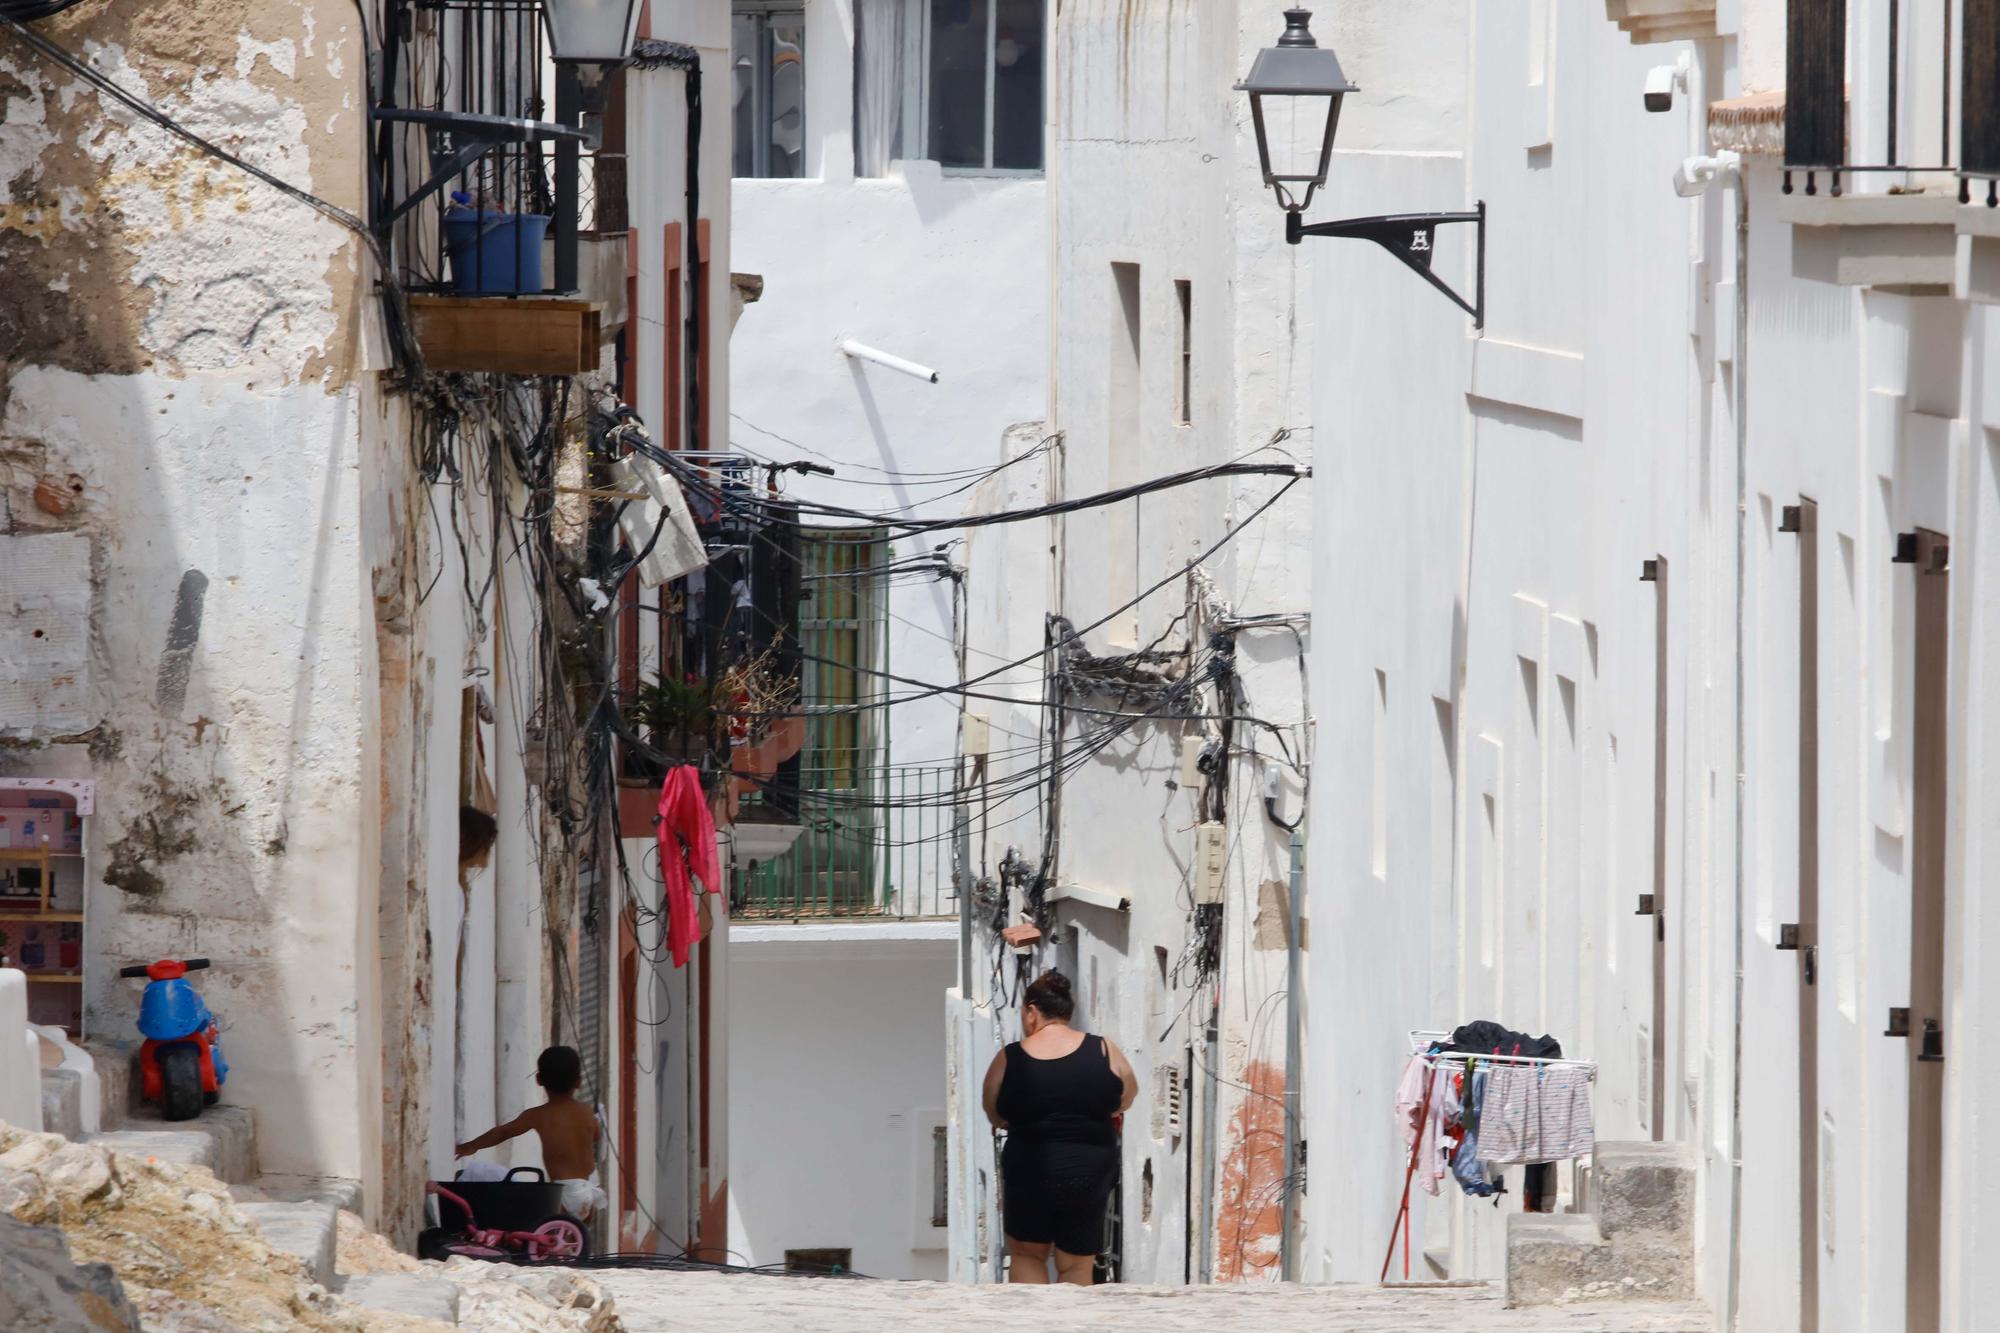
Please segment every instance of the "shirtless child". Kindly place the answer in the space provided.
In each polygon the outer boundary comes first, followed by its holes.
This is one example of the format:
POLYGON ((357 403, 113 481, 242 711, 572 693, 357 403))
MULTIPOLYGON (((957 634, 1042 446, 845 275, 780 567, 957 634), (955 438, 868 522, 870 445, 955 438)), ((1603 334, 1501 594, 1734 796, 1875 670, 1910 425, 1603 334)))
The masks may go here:
POLYGON ((548 1179, 566 1185, 564 1208, 580 1218, 603 1196, 589 1181, 596 1168, 595 1147, 600 1130, 593 1110, 576 1100, 574 1094, 581 1081, 581 1061, 577 1050, 563 1045, 545 1049, 538 1058, 536 1080, 548 1097, 542 1105, 529 1108, 513 1120, 455 1148, 455 1155, 462 1158, 512 1139, 532 1129, 538 1135, 548 1179))

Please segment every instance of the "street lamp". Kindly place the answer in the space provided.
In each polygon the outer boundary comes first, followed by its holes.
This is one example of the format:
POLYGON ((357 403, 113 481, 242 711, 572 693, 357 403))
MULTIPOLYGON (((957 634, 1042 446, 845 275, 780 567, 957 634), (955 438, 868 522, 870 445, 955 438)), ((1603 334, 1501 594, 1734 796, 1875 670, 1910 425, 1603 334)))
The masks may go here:
POLYGON ((1481 201, 1475 211, 1381 215, 1305 225, 1301 216, 1326 178, 1343 97, 1359 89, 1348 81, 1333 51, 1320 46, 1310 31, 1311 10, 1296 7, 1285 10, 1287 26, 1275 45, 1258 53, 1248 77, 1235 87, 1249 95, 1263 178, 1286 214, 1286 242, 1297 245, 1305 236, 1360 238, 1376 242, 1473 317, 1476 328, 1483 328, 1485 203, 1481 201), (1436 227, 1468 221, 1477 227, 1477 284, 1474 301, 1469 302, 1431 271, 1436 227), (1266 112, 1266 99, 1287 99, 1296 110, 1295 123, 1319 127, 1315 157, 1291 143, 1281 146, 1279 165, 1274 165, 1266 112))
MULTIPOLYGON (((556 65, 556 119, 563 124, 582 126, 588 146, 595 149, 601 141, 601 119, 609 97, 604 75, 630 60, 643 0, 544 0, 543 13, 549 37, 550 56, 556 65)), ((578 217, 580 191, 579 151, 575 141, 558 142, 555 153, 555 286, 558 291, 576 291, 579 270, 578 217)))
POLYGON ((621 65, 630 57, 640 16, 641 0, 545 0, 543 11, 549 37, 551 58, 559 64, 621 65))

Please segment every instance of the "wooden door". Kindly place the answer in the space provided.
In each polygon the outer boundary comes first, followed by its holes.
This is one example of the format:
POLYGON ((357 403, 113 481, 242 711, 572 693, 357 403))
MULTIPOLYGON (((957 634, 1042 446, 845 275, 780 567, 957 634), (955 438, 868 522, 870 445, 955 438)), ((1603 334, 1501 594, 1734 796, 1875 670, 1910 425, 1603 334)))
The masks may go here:
POLYGON ((1653 892, 1642 902, 1640 914, 1652 916, 1652 981, 1649 1125, 1652 1140, 1665 1140, 1668 992, 1666 934, 1667 915, 1669 684, 1669 572, 1667 559, 1663 556, 1647 562, 1643 577, 1655 585, 1656 623, 1653 848, 1653 892))
POLYGON ((1908 1045, 1907 1326, 1909 1333, 1926 1333, 1939 1327, 1944 1063, 1944 977, 1946 888, 1949 546, 1945 536, 1921 529, 1914 535, 1915 591, 1911 821, 1911 955, 1909 1011, 1891 1030, 1903 1028, 1908 1045))
POLYGON ((1818 1327, 1819 1181, 1818 1005, 1819 883, 1818 828, 1819 805, 1819 581, 1817 504, 1803 497, 1787 518, 1786 529, 1796 534, 1798 543, 1798 622, 1797 915, 1795 925, 1781 931, 1780 947, 1797 949, 1799 976, 1797 1050, 1801 1316, 1801 1333, 1815 1333, 1818 1327))

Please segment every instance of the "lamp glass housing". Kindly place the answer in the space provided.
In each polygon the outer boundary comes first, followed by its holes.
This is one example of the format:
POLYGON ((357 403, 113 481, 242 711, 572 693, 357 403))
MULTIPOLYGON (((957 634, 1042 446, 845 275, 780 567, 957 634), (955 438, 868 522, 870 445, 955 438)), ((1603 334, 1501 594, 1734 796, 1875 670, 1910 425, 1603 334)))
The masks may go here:
POLYGON ((1260 52, 1238 90, 1249 94, 1263 177, 1287 212, 1302 212, 1310 203, 1314 191, 1325 183, 1343 96, 1358 89, 1348 81, 1333 51, 1319 46, 1309 30, 1310 10, 1287 9, 1287 28, 1276 45, 1260 52), (1274 160, 1273 135, 1279 139, 1274 160))
POLYGON ((630 58, 643 0, 545 0, 543 11, 554 61, 616 65, 630 58))

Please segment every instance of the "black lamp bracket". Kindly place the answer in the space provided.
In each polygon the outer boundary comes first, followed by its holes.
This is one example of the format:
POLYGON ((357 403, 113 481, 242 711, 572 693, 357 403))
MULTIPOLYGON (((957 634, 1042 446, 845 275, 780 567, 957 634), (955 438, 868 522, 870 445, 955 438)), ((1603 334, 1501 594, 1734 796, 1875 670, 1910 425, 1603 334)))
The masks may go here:
POLYGON ((472 164, 503 143, 565 140, 584 141, 588 137, 583 130, 555 123, 492 115, 376 106, 371 113, 373 120, 415 124, 425 129, 429 143, 432 172, 428 179, 394 206, 378 225, 384 231, 472 164))
POLYGON ((1486 203, 1482 199, 1474 211, 1382 215, 1306 224, 1299 211, 1287 210, 1287 243, 1298 244, 1305 237, 1331 237, 1364 239, 1377 243, 1471 316, 1476 329, 1484 329, 1486 203), (1469 301, 1432 271, 1436 228, 1453 223, 1476 224, 1476 286, 1473 301, 1469 301))

